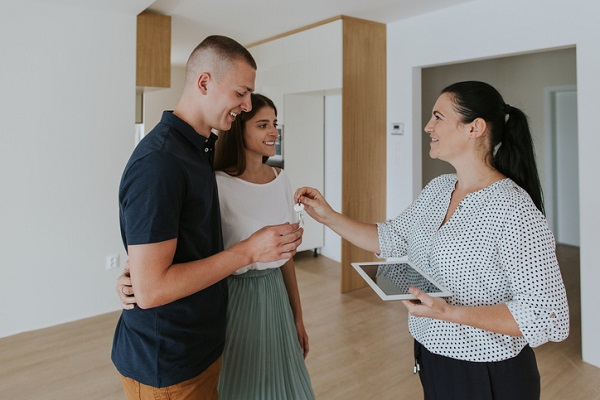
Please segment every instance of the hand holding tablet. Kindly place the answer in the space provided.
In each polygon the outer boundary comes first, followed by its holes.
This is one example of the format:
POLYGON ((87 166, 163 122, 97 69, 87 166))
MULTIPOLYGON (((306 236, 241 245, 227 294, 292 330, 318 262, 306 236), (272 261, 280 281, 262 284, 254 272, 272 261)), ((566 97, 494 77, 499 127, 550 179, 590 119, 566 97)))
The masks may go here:
POLYGON ((378 295, 383 300, 412 300, 416 298, 407 290, 411 287, 417 287, 422 291, 433 297, 447 297, 453 294, 440 284, 434 281, 431 277, 408 261, 385 261, 383 262, 372 262, 352 263, 352 265, 361 276, 378 295))

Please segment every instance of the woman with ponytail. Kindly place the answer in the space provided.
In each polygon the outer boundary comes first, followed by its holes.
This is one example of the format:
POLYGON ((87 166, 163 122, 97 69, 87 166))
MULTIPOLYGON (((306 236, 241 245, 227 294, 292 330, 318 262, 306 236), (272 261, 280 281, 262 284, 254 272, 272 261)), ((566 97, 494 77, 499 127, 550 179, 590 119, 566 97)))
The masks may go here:
POLYGON ((563 341, 569 334, 569 314, 565 290, 555 253, 555 242, 543 213, 542 193, 535 161, 533 144, 526 116, 522 111, 505 103, 496 89, 484 82, 468 81, 453 84, 444 89, 433 107, 432 116, 424 131, 431 137, 429 156, 449 162, 457 172, 433 179, 414 202, 399 217, 377 224, 358 222, 333 210, 318 191, 312 188, 299 188, 293 198, 303 203, 308 214, 355 245, 374 252, 380 257, 406 257, 454 294, 446 299, 432 297, 415 288, 410 290, 417 300, 403 301, 409 312, 409 329, 415 340, 415 371, 419 372, 426 399, 538 399, 540 395, 540 378, 533 348, 549 341, 563 341))

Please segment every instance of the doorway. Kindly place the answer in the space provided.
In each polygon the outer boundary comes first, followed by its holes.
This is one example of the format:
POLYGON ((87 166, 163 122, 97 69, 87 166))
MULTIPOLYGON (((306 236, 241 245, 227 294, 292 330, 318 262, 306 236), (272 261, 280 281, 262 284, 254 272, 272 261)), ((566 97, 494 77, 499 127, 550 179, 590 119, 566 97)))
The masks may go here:
POLYGON ((573 85, 550 87, 545 89, 546 141, 546 170, 549 172, 546 177, 546 189, 545 194, 546 214, 549 225, 554 234, 557 243, 575 246, 579 246, 579 193, 578 150, 577 99, 577 88, 573 85))
MULTIPOLYGON (((562 116, 558 119, 561 129, 576 133, 576 129, 561 127, 565 124, 572 125, 577 122, 576 99, 576 48, 564 49, 438 66, 422 69, 422 127, 429 120, 432 108, 441 90, 448 85, 456 82, 468 80, 479 80, 489 83, 498 89, 508 103, 523 110, 528 116, 535 147, 537 165, 545 196, 546 211, 550 227, 554 228, 557 221, 555 215, 560 216, 563 226, 569 226, 568 230, 579 232, 578 210, 560 210, 556 208, 558 200, 563 205, 578 204, 578 187, 572 188, 572 184, 578 182, 578 171, 570 168, 565 176, 559 178, 560 183, 555 183, 555 170, 565 174, 564 164, 577 166, 578 154, 576 139, 561 133, 560 140, 566 141, 569 149, 561 141, 555 156, 556 148, 555 141, 549 132, 557 119, 553 112, 558 101, 559 112, 574 116, 574 120, 562 116), (556 184, 560 184, 568 195, 554 196, 556 184), (555 165, 556 156, 560 157, 561 167, 555 165), (577 228, 565 224, 576 224, 577 228), (573 111, 573 98, 576 105, 573 111)), ((429 157, 429 137, 422 133, 422 185, 426 185, 431 179, 444 173, 453 173, 454 169, 449 164, 429 157)), ((565 244, 574 243, 571 233, 567 238, 565 244)))

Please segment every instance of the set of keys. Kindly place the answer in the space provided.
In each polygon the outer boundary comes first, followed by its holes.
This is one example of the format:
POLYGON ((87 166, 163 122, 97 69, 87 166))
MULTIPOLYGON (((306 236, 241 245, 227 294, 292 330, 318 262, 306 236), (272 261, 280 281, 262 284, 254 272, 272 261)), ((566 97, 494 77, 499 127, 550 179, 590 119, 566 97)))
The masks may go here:
POLYGON ((297 217, 299 225, 299 227, 303 227, 303 214, 304 206, 302 203, 298 202, 299 203, 294 204, 293 208, 296 213, 297 213, 297 217))

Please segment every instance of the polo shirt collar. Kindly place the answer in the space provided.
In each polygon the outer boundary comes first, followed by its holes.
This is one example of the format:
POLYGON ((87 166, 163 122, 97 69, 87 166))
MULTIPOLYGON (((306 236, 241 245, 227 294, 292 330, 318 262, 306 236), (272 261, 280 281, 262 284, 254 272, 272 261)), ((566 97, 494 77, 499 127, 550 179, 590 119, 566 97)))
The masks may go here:
POLYGON ((213 151, 215 142, 218 138, 217 135, 211 132, 208 138, 200 134, 193 129, 192 126, 174 114, 173 111, 164 111, 162 115, 161 122, 169 126, 178 132, 194 145, 196 147, 200 149, 203 153, 213 151))

